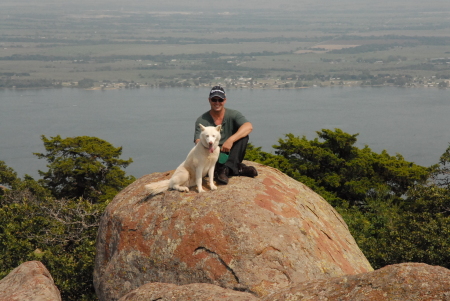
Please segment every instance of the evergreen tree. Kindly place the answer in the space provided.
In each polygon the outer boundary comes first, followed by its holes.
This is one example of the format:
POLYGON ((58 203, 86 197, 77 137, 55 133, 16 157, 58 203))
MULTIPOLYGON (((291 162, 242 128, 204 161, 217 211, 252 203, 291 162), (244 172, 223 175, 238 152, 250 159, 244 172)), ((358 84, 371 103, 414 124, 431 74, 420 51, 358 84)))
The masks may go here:
POLYGON ((119 159, 122 152, 122 147, 117 148, 105 141, 95 137, 83 136, 62 139, 59 135, 48 140, 45 136, 41 136, 47 153, 34 153, 40 159, 45 158, 50 164, 46 166, 50 169, 46 172, 40 171, 38 173, 44 178, 39 181, 43 187, 48 188, 56 198, 77 198, 81 197, 93 201, 104 201, 113 198, 117 193, 135 180, 134 176, 127 176, 121 168, 126 168, 132 161, 132 159, 125 160, 119 159))
POLYGON ((339 129, 331 130, 323 129, 314 140, 307 140, 305 136, 297 137, 292 134, 287 134, 285 139, 279 139, 279 145, 274 145, 276 156, 261 152, 249 151, 249 158, 267 165, 274 166, 290 176, 304 183, 319 192, 326 191, 325 197, 332 205, 340 205, 347 202, 351 205, 365 206, 365 198, 386 190, 388 195, 392 195, 398 201, 414 183, 423 183, 429 175, 429 169, 404 160, 401 155, 391 156, 385 151, 380 154, 375 153, 367 146, 361 149, 354 146, 358 134, 351 135, 339 129))

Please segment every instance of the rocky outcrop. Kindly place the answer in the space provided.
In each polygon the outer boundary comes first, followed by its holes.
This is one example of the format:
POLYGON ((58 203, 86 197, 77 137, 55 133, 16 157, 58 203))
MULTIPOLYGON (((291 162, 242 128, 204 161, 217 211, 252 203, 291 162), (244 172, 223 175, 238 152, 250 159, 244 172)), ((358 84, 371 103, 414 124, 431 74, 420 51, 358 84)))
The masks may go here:
POLYGON ((30 261, 22 264, 11 272, 4 278, 0 282, 0 301, 61 301, 60 293, 55 285, 52 277, 44 265, 38 261, 30 261))
POLYGON ((119 301, 144 301, 153 300, 190 301, 188 300, 196 301, 209 300, 213 301, 217 300, 224 301, 257 301, 261 300, 249 293, 236 291, 228 289, 225 289, 215 285, 203 283, 187 284, 189 285, 178 286, 174 284, 162 283, 148 283, 129 293, 120 299, 119 301))
POLYGON ((275 169, 254 163, 245 162, 258 168, 259 176, 255 178, 233 177, 227 186, 219 186, 218 190, 204 193, 169 191, 150 198, 144 188, 145 184, 169 178, 172 172, 156 173, 142 177, 118 194, 108 206, 101 220, 97 242, 97 251, 94 275, 94 283, 99 299, 103 301, 117 300, 131 291, 147 283, 160 282, 183 286, 196 283, 210 283, 227 289, 250 293, 259 298, 294 284, 306 281, 369 272, 372 268, 356 244, 341 216, 323 199, 306 186, 292 179, 275 169))
POLYGON ((148 300, 175 301, 195 300, 200 301, 206 300, 243 301, 298 301, 302 300, 327 301, 333 300, 348 301, 420 301, 431 300, 450 301, 450 270, 437 266, 432 266, 421 263, 402 263, 404 264, 391 265, 375 271, 366 273, 308 281, 293 285, 262 298, 258 298, 248 293, 238 292, 209 284, 192 284, 181 286, 164 283, 148 283, 122 297, 119 301, 144 301, 148 300))
POLYGON ((307 300, 324 301, 329 300, 352 301, 420 301, 431 300, 450 301, 450 270, 437 266, 432 266, 421 263, 405 263, 387 266, 375 271, 358 275, 343 276, 334 278, 310 281, 305 282, 280 290, 281 291, 268 296, 262 301, 288 301, 307 300))

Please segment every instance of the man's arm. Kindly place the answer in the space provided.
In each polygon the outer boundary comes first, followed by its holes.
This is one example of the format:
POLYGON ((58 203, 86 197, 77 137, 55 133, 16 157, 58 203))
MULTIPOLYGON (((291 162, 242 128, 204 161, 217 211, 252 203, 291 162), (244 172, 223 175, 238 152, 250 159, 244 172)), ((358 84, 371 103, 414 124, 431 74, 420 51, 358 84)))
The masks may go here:
MULTIPOLYGON (((222 146, 221 151, 225 152, 229 152, 235 141, 236 141, 249 135, 253 129, 253 127, 251 123, 250 122, 246 122, 239 127, 238 131, 227 139, 222 146)), ((198 142, 197 140, 196 143, 198 142)))
POLYGON ((202 117, 200 117, 196 120, 195 124, 194 135, 194 143, 197 144, 200 140, 200 135, 201 131, 199 127, 200 122, 200 118, 202 117))

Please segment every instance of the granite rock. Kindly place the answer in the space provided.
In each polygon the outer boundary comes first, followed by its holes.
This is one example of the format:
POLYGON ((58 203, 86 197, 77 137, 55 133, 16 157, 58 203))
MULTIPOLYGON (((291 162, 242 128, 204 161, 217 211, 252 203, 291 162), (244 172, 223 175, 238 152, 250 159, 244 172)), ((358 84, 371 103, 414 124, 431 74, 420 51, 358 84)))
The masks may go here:
POLYGON ((9 273, 6 277, 0 280, 0 301, 61 301, 61 296, 59 290, 55 285, 52 277, 44 265, 38 261, 30 261, 22 264, 9 273))
POLYGON ((319 301, 337 300, 344 301, 433 301, 450 301, 450 270, 437 266, 432 266, 422 263, 401 263, 403 264, 390 265, 372 272, 355 275, 350 275, 326 279, 309 281, 297 284, 290 287, 282 289, 278 292, 265 297, 262 301, 306 301, 310 300, 319 301))
MULTIPOLYGON (((228 185, 220 185, 216 191, 197 193, 195 189, 187 193, 169 191, 150 197, 144 188, 145 184, 169 178, 173 172, 155 173, 141 177, 118 194, 108 206, 101 220, 97 241, 94 280, 97 295, 101 301, 117 300, 131 291, 149 282, 159 282, 183 285, 198 283, 207 283, 238 291, 249 292, 258 297, 262 297, 294 284, 306 281, 369 272, 373 269, 356 244, 341 216, 322 198, 305 185, 272 168, 251 162, 245 163, 257 167, 259 174, 256 178, 232 177, 228 185)), ((203 187, 208 190, 206 180, 203 187)))

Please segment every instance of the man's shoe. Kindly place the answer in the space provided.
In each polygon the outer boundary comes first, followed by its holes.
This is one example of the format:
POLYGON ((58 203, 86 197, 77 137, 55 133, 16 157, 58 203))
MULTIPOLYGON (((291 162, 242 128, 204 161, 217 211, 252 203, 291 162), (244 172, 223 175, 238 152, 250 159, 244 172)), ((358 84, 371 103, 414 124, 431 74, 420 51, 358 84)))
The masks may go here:
POLYGON ((257 170, 252 166, 247 166, 244 164, 241 163, 238 165, 239 169, 239 173, 238 171, 239 176, 256 177, 258 174, 257 170))
POLYGON ((221 183, 224 184, 228 184, 228 167, 224 166, 217 171, 217 175, 216 180, 221 183))

